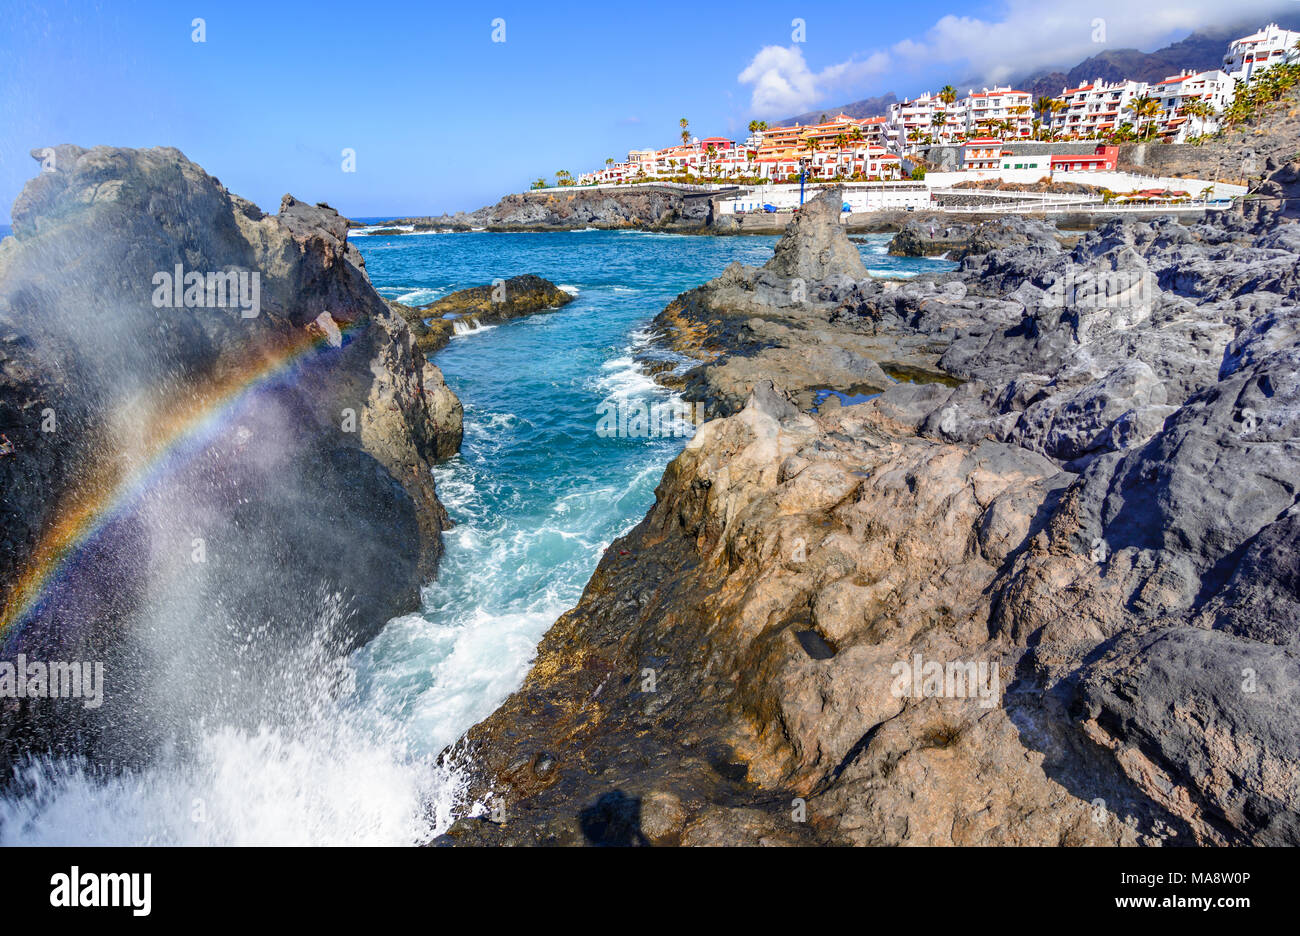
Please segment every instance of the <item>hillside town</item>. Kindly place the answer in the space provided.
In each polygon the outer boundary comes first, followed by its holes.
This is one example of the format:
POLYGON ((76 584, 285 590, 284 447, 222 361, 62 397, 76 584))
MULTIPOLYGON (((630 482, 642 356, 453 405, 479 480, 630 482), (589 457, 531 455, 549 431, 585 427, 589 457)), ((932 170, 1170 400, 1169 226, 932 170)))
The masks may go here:
MULTIPOLYGON (((1271 24, 1229 43, 1220 68, 1202 72, 1184 71, 1154 83, 1126 80, 1107 82, 1100 79, 1034 101, 1031 94, 1006 85, 969 92, 962 98, 952 86, 891 105, 887 115, 858 119, 842 113, 813 125, 772 126, 753 120, 743 143, 722 137, 692 138, 686 118, 680 120, 680 143, 667 148, 631 150, 624 162, 606 159, 604 167, 573 178, 568 172, 556 173, 560 185, 616 184, 649 181, 700 181, 791 182, 799 180, 885 181, 923 178, 931 151, 945 146, 957 150, 948 168, 970 172, 1025 169, 1114 171, 1114 145, 1127 142, 1196 143, 1216 133, 1280 65, 1289 78, 1300 58, 1300 33, 1271 24), (1029 142, 1075 144, 1060 154, 1036 153, 1032 163, 1005 145, 1029 142), (1080 153, 1077 143, 1096 142, 1092 153, 1080 153)), ((532 187, 547 187, 541 178, 532 187)))

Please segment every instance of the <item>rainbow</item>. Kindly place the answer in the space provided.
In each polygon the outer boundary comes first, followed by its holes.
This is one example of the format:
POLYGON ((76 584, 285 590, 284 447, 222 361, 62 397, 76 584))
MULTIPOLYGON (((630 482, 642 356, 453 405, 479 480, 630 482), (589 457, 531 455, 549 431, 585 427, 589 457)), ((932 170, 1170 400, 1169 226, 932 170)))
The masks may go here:
MULTIPOLYGON (((195 384, 184 401, 156 401, 154 410, 145 417, 144 443, 135 460, 139 467, 125 473, 114 459, 97 460, 97 468, 71 486, 71 493, 61 504, 54 521, 45 528, 23 571, 8 596, 0 620, 0 646, 4 646, 21 631, 52 586, 60 580, 79 551, 117 517, 121 517, 170 472, 216 439, 228 426, 245 401, 261 390, 293 380, 308 361, 331 347, 327 336, 305 329, 277 347, 259 349, 220 376, 195 384)), ((355 326, 339 324, 340 332, 347 332, 355 326)))

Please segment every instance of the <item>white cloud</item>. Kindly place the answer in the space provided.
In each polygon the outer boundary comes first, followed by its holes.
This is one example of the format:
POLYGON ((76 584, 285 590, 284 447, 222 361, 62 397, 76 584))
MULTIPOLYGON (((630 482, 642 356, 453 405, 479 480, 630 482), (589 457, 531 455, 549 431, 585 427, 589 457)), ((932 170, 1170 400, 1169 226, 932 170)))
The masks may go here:
POLYGON ((751 107, 755 113, 765 116, 785 116, 812 107, 830 90, 884 70, 889 64, 889 57, 884 53, 876 53, 863 60, 853 60, 830 66, 815 74, 810 70, 799 47, 765 46, 738 76, 740 84, 753 84, 751 107))
POLYGON ((991 84, 1036 71, 1074 64, 1105 49, 1130 48, 1149 50, 1195 30, 1244 23, 1252 30, 1283 11, 1296 9, 1294 0, 1153 0, 1141 4, 1128 0, 1093 0, 1083 7, 1069 0, 1005 0, 999 18, 986 20, 968 16, 944 15, 921 36, 906 38, 883 50, 812 72, 799 48, 763 47, 737 79, 743 84, 753 84, 751 107, 759 116, 788 116, 827 102, 829 92, 858 90, 853 83, 887 72, 900 76, 945 67, 945 81, 955 82, 970 77, 991 84), (1104 21, 1105 43, 1094 42, 1098 19, 1104 21))
POLYGON ((994 83, 1038 70, 1073 65, 1108 48, 1136 48, 1148 51, 1195 30, 1247 22, 1250 29, 1263 24, 1272 16, 1295 5, 1291 0, 1188 0, 1135 3, 1130 0, 1094 0, 1086 5, 1047 3, 1037 0, 1006 0, 1001 18, 990 20, 951 15, 941 18, 921 38, 897 43, 889 50, 899 68, 941 62, 964 66, 965 70, 952 76, 955 81, 970 76, 994 83), (1099 30, 1105 42, 1093 41, 1099 30))
POLYGON ((752 109, 759 114, 772 114, 801 111, 816 101, 820 95, 815 78, 808 68, 801 51, 796 47, 765 46, 737 78, 740 83, 754 85, 751 102, 752 109))

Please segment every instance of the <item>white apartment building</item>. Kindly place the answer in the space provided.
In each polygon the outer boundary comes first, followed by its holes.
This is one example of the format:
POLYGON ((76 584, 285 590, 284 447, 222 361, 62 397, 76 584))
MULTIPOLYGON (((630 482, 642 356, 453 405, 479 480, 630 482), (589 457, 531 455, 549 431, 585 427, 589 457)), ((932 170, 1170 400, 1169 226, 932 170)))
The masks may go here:
POLYGON ((1130 80, 1107 83, 1098 78, 1091 83, 1074 88, 1065 88, 1058 99, 1066 106, 1052 116, 1050 124, 1053 129, 1061 131, 1064 135, 1085 138, 1096 136, 1113 131, 1123 122, 1133 120, 1128 106, 1132 100, 1147 93, 1148 87, 1145 83, 1130 80))
POLYGON ((901 162, 898 156, 888 153, 881 147, 866 145, 839 150, 819 151, 811 157, 810 174, 813 179, 851 178, 855 173, 867 178, 897 178, 900 173, 901 162))
POLYGON ((1259 31, 1231 42, 1223 60, 1223 70, 1240 81, 1247 81, 1255 74, 1276 64, 1297 60, 1296 44, 1300 41, 1300 32, 1282 29, 1276 24, 1269 24, 1259 31))
POLYGON ((1003 154, 1003 141, 995 137, 976 137, 966 141, 962 148, 962 169, 968 171, 975 170, 996 169, 1000 167, 1003 154))
POLYGON ((989 128, 999 124, 1012 124, 1010 132, 998 132, 1005 138, 1029 137, 1032 133, 1032 94, 1006 87, 985 88, 980 92, 970 91, 967 97, 961 101, 965 111, 965 133, 988 132, 989 128))
POLYGON ((927 136, 938 142, 950 142, 955 136, 964 134, 967 129, 966 109, 964 102, 954 100, 951 104, 944 101, 938 95, 927 92, 916 98, 896 103, 890 106, 887 124, 893 130, 899 145, 911 149, 927 136))
POLYGON ((1032 94, 1006 87, 985 88, 979 92, 970 90, 967 96, 949 103, 936 94, 927 92, 916 98, 891 105, 885 131, 886 141, 908 150, 914 149, 927 138, 936 143, 950 143, 973 134, 999 133, 1009 139, 1031 137, 1033 119, 1032 94), (1002 128, 1007 123, 1011 128, 1009 133, 1002 128))
POLYGON ((1169 77, 1150 87, 1148 94, 1161 105, 1156 121, 1162 135, 1172 142, 1182 142, 1189 137, 1213 131, 1219 126, 1215 118, 1232 102, 1238 80, 1221 69, 1198 73, 1187 72, 1169 77), (1187 105, 1197 101, 1204 102, 1213 112, 1209 115, 1198 115, 1187 112, 1187 105))

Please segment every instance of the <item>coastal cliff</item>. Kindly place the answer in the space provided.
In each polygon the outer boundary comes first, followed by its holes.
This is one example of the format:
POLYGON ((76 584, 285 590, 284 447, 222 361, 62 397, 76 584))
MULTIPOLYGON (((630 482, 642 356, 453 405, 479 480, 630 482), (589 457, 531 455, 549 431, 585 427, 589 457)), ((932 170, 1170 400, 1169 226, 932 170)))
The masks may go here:
MULTIPOLYGON (((805 211, 777 252, 798 262, 729 268, 719 279, 677 299, 655 321, 662 343, 700 363, 658 375, 713 414, 666 471, 648 517, 608 549, 580 602, 545 635, 526 683, 449 754, 471 770, 470 799, 489 808, 452 826, 442 844, 1295 844, 1300 841, 1300 677, 1297 672, 1300 442, 1300 229, 1277 202, 1196 223, 1111 221, 1070 247, 1040 232, 981 230, 959 272, 898 282, 869 279, 835 248, 843 234, 827 211, 805 211)), ((1270 185, 1293 186, 1297 164, 1271 164, 1270 185)))
MULTIPOLYGON (((142 756, 154 735, 134 721, 166 671, 204 679, 216 698, 224 658, 241 653, 251 673, 276 662, 288 646, 318 639, 342 652, 370 638, 389 617, 419 607, 419 589, 436 571, 446 519, 430 470, 434 458, 454 451, 461 411, 437 368, 425 362, 408 327, 370 287, 359 252, 346 241, 346 221, 327 205, 308 205, 286 195, 277 216, 265 215, 176 150, 59 146, 34 153, 43 167, 13 206, 13 237, 0 242, 0 426, 11 449, 0 460, 3 537, 0 552, 5 658, 105 660, 110 690, 99 713, 6 700, 0 765, 33 746, 106 744, 109 758, 142 756)), ((178 708, 175 696, 158 698, 158 711, 178 708)))

